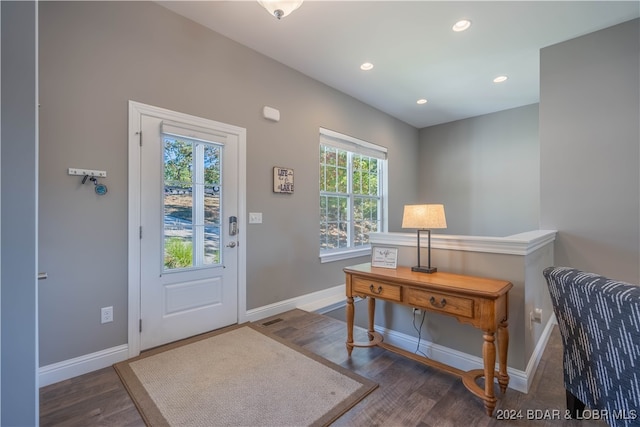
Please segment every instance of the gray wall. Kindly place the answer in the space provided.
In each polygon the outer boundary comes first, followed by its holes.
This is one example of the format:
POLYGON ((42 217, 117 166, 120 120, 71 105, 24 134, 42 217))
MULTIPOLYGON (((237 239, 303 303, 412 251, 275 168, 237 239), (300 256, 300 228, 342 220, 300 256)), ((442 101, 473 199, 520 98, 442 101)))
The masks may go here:
POLYGON ((37 368, 38 364, 37 295, 37 156, 37 112, 36 103, 37 55, 36 24, 37 5, 33 2, 4 2, 0 3, 1 13, 1 73, 2 77, 1 90, 1 203, 1 303, 1 385, 0 426, 33 426, 38 424, 38 385, 37 368))
POLYGON ((639 258, 640 228, 640 156, 639 149, 640 83, 639 56, 640 38, 638 19, 546 48, 541 50, 540 145, 541 193, 541 228, 559 230, 555 251, 556 264, 570 266, 634 283, 640 283, 639 258))
POLYGON ((419 199, 415 202, 430 203, 444 203, 448 228, 437 233, 501 237, 537 229, 539 225, 539 181, 538 104, 513 109, 425 128, 420 131, 419 199))
POLYGON ((40 267, 49 272, 49 280, 40 287, 40 362, 42 366, 127 343, 127 100, 133 100, 247 128, 247 212, 263 212, 263 224, 247 225, 247 308, 254 308, 345 283, 342 267, 369 259, 362 258, 324 264, 319 264, 318 229, 318 127, 324 127, 388 147, 390 184, 390 224, 399 224, 403 205, 416 197, 418 130, 153 3, 133 2, 41 2, 40 7, 40 203, 40 267), (69 167, 107 170, 108 195, 99 198, 77 178, 66 175, 69 167), (272 193, 272 166, 287 166, 295 169, 296 191, 292 196, 272 193), (261 118, 264 104, 280 109, 281 121, 276 124, 261 118), (99 307, 114 306, 114 323, 100 325, 99 307))

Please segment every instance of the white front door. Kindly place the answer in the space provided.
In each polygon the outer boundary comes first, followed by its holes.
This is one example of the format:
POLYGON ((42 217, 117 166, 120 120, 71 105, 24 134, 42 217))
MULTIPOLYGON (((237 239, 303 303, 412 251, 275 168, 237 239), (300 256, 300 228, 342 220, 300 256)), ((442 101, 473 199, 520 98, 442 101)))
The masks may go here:
POLYGON ((146 349, 233 324, 238 322, 238 274, 237 223, 239 198, 238 193, 238 135, 227 131, 224 124, 176 113, 164 116, 161 111, 139 115, 141 138, 140 159, 140 350, 146 349))

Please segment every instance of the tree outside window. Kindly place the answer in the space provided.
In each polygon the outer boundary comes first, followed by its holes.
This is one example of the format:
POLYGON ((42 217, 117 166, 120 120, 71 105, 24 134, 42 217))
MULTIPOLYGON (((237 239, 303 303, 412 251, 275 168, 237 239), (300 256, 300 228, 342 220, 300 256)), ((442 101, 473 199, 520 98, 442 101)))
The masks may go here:
POLYGON ((382 213, 382 195, 381 182, 382 164, 385 160, 374 156, 356 152, 357 146, 351 151, 346 143, 344 148, 336 144, 324 144, 321 137, 319 161, 320 207, 320 253, 347 251, 369 246, 369 232, 381 231, 382 213))

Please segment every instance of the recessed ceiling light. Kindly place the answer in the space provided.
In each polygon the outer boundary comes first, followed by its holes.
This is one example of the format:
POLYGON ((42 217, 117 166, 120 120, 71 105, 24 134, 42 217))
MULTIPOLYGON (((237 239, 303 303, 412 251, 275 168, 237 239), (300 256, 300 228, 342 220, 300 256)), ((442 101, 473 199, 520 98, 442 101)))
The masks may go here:
POLYGON ((509 78, 508 77, 503 75, 495 78, 493 80, 494 83, 500 83, 505 81, 509 78))
POLYGON ((471 25, 471 21, 465 19, 457 22, 453 25, 452 30, 456 32, 459 32, 467 30, 471 25))
POLYGON ((373 64, 369 62, 364 62, 360 67, 360 69, 366 71, 371 70, 374 66, 373 64))
POLYGON ((415 102, 418 102, 416 103, 420 105, 428 103, 427 102, 427 100, 423 98, 424 99, 419 99, 415 102))

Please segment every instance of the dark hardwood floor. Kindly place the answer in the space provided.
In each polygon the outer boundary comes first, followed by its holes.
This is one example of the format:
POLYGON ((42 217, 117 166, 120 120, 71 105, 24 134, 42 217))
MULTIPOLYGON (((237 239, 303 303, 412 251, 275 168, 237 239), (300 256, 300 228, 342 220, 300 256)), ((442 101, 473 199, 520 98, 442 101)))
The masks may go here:
MULTIPOLYGON (((345 348, 346 323, 326 316, 294 310, 258 322, 268 330, 331 361, 379 383, 379 387, 332 425, 337 426, 477 426, 607 426, 601 421, 564 419, 565 397, 562 379, 561 341, 556 327, 541 360, 528 395, 509 389, 503 396, 496 385, 496 392, 499 397, 496 413, 503 413, 507 410, 522 414, 524 419, 502 420, 486 417, 482 400, 469 393, 458 378, 412 361, 379 348, 356 348, 349 359, 345 348), (544 420, 527 417, 527 413, 535 413, 539 415, 547 411, 560 410, 561 419, 544 420)), ((40 390, 40 426, 145 426, 141 418, 113 368, 107 368, 45 387, 40 390)), ((361 329, 356 329, 356 340, 366 340, 366 332, 361 329)))

